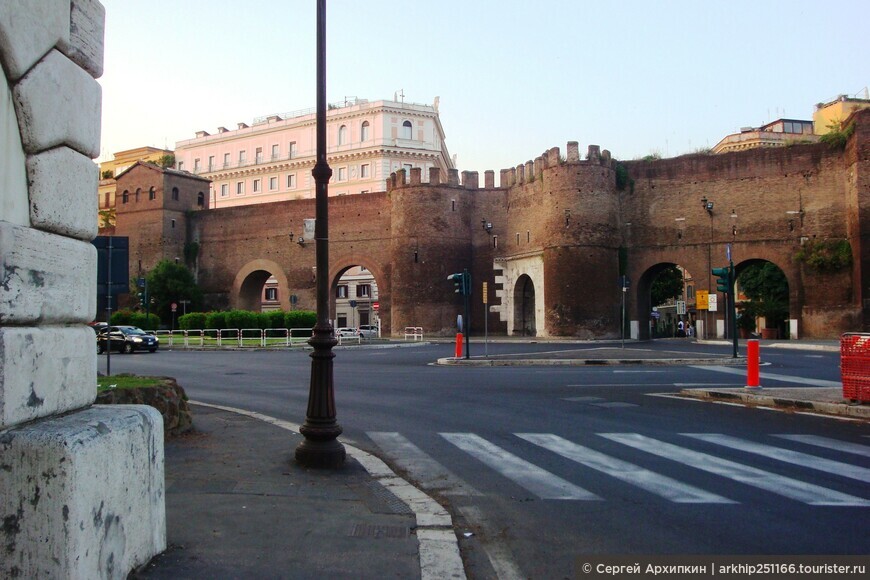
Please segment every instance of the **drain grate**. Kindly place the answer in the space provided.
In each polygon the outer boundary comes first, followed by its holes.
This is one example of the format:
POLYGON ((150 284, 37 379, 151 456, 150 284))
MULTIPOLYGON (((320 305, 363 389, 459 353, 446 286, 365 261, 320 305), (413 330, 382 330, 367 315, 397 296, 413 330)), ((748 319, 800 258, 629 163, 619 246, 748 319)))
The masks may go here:
POLYGON ((351 537, 363 538, 390 539, 404 539, 409 537, 410 531, 407 526, 398 526, 367 524, 354 524, 350 534, 351 537))
POLYGON ((400 514, 414 514, 409 506, 390 491, 379 482, 370 480, 364 483, 365 488, 381 503, 387 508, 387 513, 400 514))

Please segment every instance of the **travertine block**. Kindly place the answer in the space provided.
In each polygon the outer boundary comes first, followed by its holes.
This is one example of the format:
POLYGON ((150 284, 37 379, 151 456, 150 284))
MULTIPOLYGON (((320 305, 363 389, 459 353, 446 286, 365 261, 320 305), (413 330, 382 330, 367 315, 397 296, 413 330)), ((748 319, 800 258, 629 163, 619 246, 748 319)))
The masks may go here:
POLYGON ((8 327, 0 327, 0 430, 35 419, 82 408, 93 403, 96 396, 96 360, 94 331, 84 326, 72 327, 47 326, 41 327, 8 327))
POLYGON ((579 147, 579 143, 576 141, 569 141, 567 144, 567 163, 573 163, 580 161, 579 147))
POLYGON ((42 324, 78 322, 85 323, 94 319, 96 304, 96 248, 90 243, 15 225, 0 221, 0 325, 13 324, 42 324))
POLYGON ((11 80, 17 80, 58 43, 68 43, 70 32, 70 0, 4 0, 0 5, 0 57, 11 80))
POLYGON ((101 89, 98 83, 84 70, 55 49, 25 75, 12 90, 17 110, 22 142, 27 153, 36 153, 65 144, 93 159, 99 155, 100 130, 101 89))
POLYGON ((0 436, 0 518, 3 523, 4 554, 0 561, 0 578, 125 578, 130 570, 143 564, 166 547, 163 429, 161 414, 153 407, 133 405, 93 406, 76 413, 32 423, 3 432, 0 436))
POLYGON ((27 160, 27 173, 30 184, 30 218, 32 226, 40 229, 89 241, 96 237, 98 231, 97 226, 98 200, 94 193, 97 189, 99 180, 98 167, 91 159, 67 147, 60 147, 35 155, 29 156, 27 160))
POLYGON ((24 226, 29 226, 29 210, 27 182, 25 167, 25 157, 18 127, 18 123, 11 92, 4 75, 0 73, 0 219, 5 221, 24 226))
POLYGON ((102 76, 103 68, 105 21, 105 8, 96 0, 70 0, 70 29, 68 42, 60 42, 59 47, 68 57, 91 74, 95 78, 102 76))

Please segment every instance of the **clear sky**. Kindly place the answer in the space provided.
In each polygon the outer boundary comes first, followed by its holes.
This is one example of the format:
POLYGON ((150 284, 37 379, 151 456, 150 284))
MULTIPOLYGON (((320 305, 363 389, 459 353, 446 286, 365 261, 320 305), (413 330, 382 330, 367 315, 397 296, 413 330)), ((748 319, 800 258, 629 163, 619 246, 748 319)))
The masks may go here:
MULTIPOLYGON (((865 43, 870 1, 853 0, 825 3, 814 0, 691 0, 687 1, 487 0, 327 0, 327 100, 333 102, 352 96, 374 100, 391 98, 403 89, 406 101, 430 104, 440 95, 440 113, 450 153, 457 155, 459 170, 499 170, 533 159, 549 148, 578 140, 582 155, 589 144, 598 144, 619 159, 635 159, 654 152, 670 157, 713 146, 725 135, 783 117, 811 120, 815 103, 861 92, 870 82, 870 50, 865 43)), ((105 71, 103 76, 102 159, 117 151, 148 145, 173 149, 178 141, 257 117, 315 107, 315 0, 102 0, 106 10, 105 71)))

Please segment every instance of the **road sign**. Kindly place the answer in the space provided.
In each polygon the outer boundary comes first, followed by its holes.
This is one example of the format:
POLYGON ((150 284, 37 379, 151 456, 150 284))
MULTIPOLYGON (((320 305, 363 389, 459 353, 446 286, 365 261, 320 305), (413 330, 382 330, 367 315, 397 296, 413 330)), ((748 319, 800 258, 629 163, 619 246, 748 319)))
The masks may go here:
POLYGON ((696 290, 696 308, 699 310, 708 310, 708 303, 709 291, 705 290, 696 290))
POLYGON ((372 305, 373 310, 376 312, 380 311, 379 310, 379 302, 373 302, 372 305))
POLYGON ((349 306, 352 308, 356 308, 357 304, 357 301, 355 300, 350 300, 349 302, 349 306))
POLYGON ((171 302, 171 310, 172 312, 176 312, 177 310, 177 303, 173 302, 172 304, 171 302))
POLYGON ((619 283, 621 288, 624 290, 630 287, 630 281, 627 275, 622 275, 624 276, 620 276, 619 283))
POLYGON ((730 243, 726 245, 726 259, 730 262, 732 258, 732 247, 730 243))
POLYGON ((708 297, 708 310, 711 312, 716 312, 717 310, 717 296, 718 295, 710 293, 708 297))
POLYGON ((658 311, 655 310, 651 312, 651 317, 657 319, 659 319, 661 315, 658 311))
POLYGON ((676 313, 679 315, 685 315, 686 313, 686 302, 681 300, 677 301, 676 302, 676 313))
POLYGON ((488 286, 487 282, 483 282, 482 285, 482 301, 483 305, 488 303, 487 294, 487 290, 488 286))

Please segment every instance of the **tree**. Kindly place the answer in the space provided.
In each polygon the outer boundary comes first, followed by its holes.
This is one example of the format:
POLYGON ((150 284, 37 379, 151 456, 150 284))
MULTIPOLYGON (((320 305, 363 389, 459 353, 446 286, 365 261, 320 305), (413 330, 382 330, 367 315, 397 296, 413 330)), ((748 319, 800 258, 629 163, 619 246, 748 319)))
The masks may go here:
POLYGON ((651 286, 650 295, 651 305, 658 306, 665 303, 669 300, 683 295, 683 278, 681 270, 673 265, 669 265, 657 275, 651 286))
POLYGON ((163 321, 168 321, 171 317, 171 304, 183 300, 190 300, 189 310, 198 310, 201 306, 202 294, 189 270, 184 266, 168 260, 161 260, 147 277, 149 299, 154 300, 150 311, 157 313, 163 321))
POLYGON ((767 328, 777 328, 788 318, 789 310, 789 294, 788 281, 781 269, 771 262, 760 262, 751 264, 742 270, 737 279, 737 283, 741 291, 751 302, 744 309, 746 313, 752 316, 765 316, 767 328))
POLYGON ((171 154, 165 154, 157 160, 156 164, 164 168, 174 168, 176 161, 175 156, 171 154))

